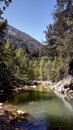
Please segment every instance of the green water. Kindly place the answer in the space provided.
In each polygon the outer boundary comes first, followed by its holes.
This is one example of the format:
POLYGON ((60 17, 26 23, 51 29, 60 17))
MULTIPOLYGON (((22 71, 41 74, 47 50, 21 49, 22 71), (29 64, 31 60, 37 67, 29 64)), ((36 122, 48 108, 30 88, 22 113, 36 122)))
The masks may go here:
POLYGON ((73 130, 73 113, 72 109, 69 109, 63 101, 59 98, 51 91, 47 92, 49 91, 44 92, 46 91, 31 90, 27 90, 23 92, 18 94, 14 94, 10 96, 9 95, 8 101, 13 104, 14 104, 17 109, 24 110, 31 114, 32 115, 36 118, 46 117, 47 121, 50 125, 50 129, 53 130, 73 130))

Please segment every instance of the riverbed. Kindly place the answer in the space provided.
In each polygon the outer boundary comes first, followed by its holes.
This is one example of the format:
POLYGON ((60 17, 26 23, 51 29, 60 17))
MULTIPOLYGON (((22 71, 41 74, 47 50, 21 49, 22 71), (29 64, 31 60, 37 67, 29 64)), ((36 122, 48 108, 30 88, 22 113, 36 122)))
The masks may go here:
MULTIPOLYGON (((29 121, 31 122, 27 122, 23 121, 20 125, 18 125, 19 128, 23 128, 25 130, 73 130, 73 113, 72 109, 69 109, 63 100, 55 95, 52 90, 49 89, 49 87, 45 87, 45 90, 43 86, 39 87, 42 89, 36 89, 36 90, 34 89, 26 90, 20 93, 15 93, 8 95, 7 100, 10 104, 14 105, 16 109, 18 109, 24 111, 24 110, 31 114, 34 118, 34 120, 29 121)), ((71 106, 73 109, 72 103, 71 106)), ((71 102, 73 102, 72 100, 71 102)))

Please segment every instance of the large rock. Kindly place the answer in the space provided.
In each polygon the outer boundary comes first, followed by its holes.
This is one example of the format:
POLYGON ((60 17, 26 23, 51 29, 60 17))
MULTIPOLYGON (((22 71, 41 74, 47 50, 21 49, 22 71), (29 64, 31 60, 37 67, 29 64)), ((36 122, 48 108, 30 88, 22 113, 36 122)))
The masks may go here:
POLYGON ((73 76, 69 75, 69 76, 58 82, 51 85, 51 88, 57 93, 55 94, 60 93, 61 93, 65 95, 65 97, 66 97, 70 96, 68 97, 73 98, 73 76))

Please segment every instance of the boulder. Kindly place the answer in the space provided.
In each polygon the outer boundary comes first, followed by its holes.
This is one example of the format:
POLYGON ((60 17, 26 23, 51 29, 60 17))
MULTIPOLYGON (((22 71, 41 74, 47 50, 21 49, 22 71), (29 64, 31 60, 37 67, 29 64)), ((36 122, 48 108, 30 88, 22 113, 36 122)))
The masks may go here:
POLYGON ((22 115, 27 112, 23 112, 22 110, 17 110, 17 114, 20 115, 22 115))

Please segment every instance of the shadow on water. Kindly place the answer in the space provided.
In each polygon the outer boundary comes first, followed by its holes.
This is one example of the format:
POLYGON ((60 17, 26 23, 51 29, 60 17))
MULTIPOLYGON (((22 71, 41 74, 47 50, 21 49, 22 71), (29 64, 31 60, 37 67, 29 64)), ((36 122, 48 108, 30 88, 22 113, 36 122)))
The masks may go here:
POLYGON ((66 119, 67 118, 61 118, 61 117, 46 115, 48 116, 38 118, 33 120, 29 120, 28 122, 28 120, 24 120, 21 122, 17 122, 17 121, 13 123, 13 124, 15 128, 19 128, 21 130, 73 130, 73 122, 66 119))
MULTIPOLYGON (((13 125, 17 128, 25 130, 73 130, 73 113, 71 112, 70 111, 68 107, 64 104, 62 100, 57 97, 53 92, 48 93, 43 91, 26 90, 26 91, 16 94, 18 93, 13 93, 7 96, 7 100, 12 104, 14 104, 16 108, 21 110, 25 110, 29 113, 34 117, 34 119, 28 120, 24 120, 21 122, 19 122, 15 121, 13 125)), ((71 101, 71 105, 73 102, 73 101, 71 101)))
POLYGON ((24 120, 21 122, 14 122, 14 126, 17 128, 24 130, 49 130, 49 123, 48 123, 46 118, 44 117, 43 117, 39 119, 35 119, 30 121, 24 120))
POLYGON ((49 130, 73 130, 73 118, 62 117, 56 116, 51 116, 49 115, 47 119, 49 122, 50 126, 49 130))

